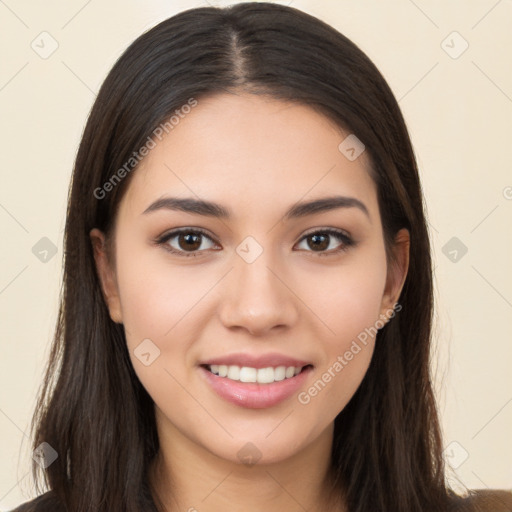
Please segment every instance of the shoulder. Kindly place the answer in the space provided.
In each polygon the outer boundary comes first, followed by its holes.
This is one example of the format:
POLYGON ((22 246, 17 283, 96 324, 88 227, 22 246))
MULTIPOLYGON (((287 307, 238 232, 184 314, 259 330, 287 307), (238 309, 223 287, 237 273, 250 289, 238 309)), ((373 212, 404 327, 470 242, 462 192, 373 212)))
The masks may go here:
POLYGON ((66 510, 52 490, 45 493, 29 501, 23 503, 10 512, 66 512, 66 510))
POLYGON ((453 510, 453 512, 512 512, 512 491, 508 490, 482 489, 477 489, 475 490, 470 490, 466 496, 460 500, 456 507, 453 510))

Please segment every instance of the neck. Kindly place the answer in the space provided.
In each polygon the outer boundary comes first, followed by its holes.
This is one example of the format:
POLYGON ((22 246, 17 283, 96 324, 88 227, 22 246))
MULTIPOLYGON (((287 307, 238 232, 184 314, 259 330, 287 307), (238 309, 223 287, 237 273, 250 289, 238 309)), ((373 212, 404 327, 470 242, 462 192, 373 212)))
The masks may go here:
POLYGON ((150 468, 149 478, 151 486, 167 512, 212 512, 233 510, 277 512, 303 510, 310 512, 341 512, 345 510, 338 492, 333 488, 330 463, 334 424, 330 424, 323 433, 302 451, 285 460, 270 464, 242 464, 220 458, 186 437, 166 421, 166 429, 159 428, 160 450, 150 468))

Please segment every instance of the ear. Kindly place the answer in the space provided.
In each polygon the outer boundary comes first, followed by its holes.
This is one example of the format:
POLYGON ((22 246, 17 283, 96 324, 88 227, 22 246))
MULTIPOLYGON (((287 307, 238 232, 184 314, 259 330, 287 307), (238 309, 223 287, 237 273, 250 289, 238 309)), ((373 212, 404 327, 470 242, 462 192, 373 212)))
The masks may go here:
POLYGON ((95 227, 89 233, 93 249, 97 273, 101 286, 104 299, 108 308, 111 319, 116 323, 122 323, 122 318, 119 294, 115 272, 110 262, 106 249, 104 233, 95 227))
POLYGON ((405 282, 409 265, 410 234, 408 230, 404 228, 399 231, 395 237, 395 244, 392 250, 394 257, 394 261, 391 261, 388 266, 386 284, 381 304, 381 314, 388 318, 389 312, 397 302, 405 282))

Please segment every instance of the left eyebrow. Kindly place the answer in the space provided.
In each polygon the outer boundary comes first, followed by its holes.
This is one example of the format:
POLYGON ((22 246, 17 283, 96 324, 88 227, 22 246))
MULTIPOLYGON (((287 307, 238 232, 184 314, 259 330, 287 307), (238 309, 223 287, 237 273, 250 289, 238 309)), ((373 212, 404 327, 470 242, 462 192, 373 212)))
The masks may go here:
POLYGON ((356 208, 360 210, 371 220, 369 212, 365 204, 356 198, 344 196, 333 196, 306 202, 297 203, 287 211, 284 217, 286 219, 291 219, 327 211, 340 208, 356 208))
MULTIPOLYGON (((162 209, 180 211, 188 213, 225 219, 231 218, 231 214, 230 210, 219 204, 214 202, 192 198, 164 197, 155 201, 144 210, 143 214, 147 214, 162 209)), ((344 196, 332 196, 305 202, 296 203, 287 210, 284 216, 285 220, 293 219, 340 208, 356 208, 362 211, 371 220, 369 212, 365 204, 356 198, 344 196)))

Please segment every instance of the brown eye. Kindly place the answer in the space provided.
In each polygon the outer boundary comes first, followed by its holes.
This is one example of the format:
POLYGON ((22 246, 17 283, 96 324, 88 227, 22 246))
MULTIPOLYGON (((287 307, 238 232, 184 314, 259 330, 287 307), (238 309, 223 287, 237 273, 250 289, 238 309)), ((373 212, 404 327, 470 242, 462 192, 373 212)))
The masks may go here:
POLYGON ((215 247, 215 243, 211 237, 201 230, 197 229, 182 229, 167 233, 157 240, 157 243, 164 246, 169 252, 182 256, 196 256, 205 251, 213 247, 204 242, 209 241, 215 247))
POLYGON ((329 235, 321 234, 315 234, 307 237, 309 247, 315 250, 324 250, 328 248, 329 244, 329 235))
POLYGON ((202 235, 191 233, 181 234, 177 235, 178 246, 182 249, 187 250, 197 250, 201 245, 201 239, 202 235))
POLYGON ((355 246, 355 242, 346 234, 344 232, 332 229, 326 229, 324 230, 320 230, 308 234, 301 239, 301 242, 306 241, 308 252, 318 253, 319 256, 324 256, 338 254, 339 252, 348 250, 348 247, 355 246), (331 242, 334 239, 342 243, 335 244, 331 242))

